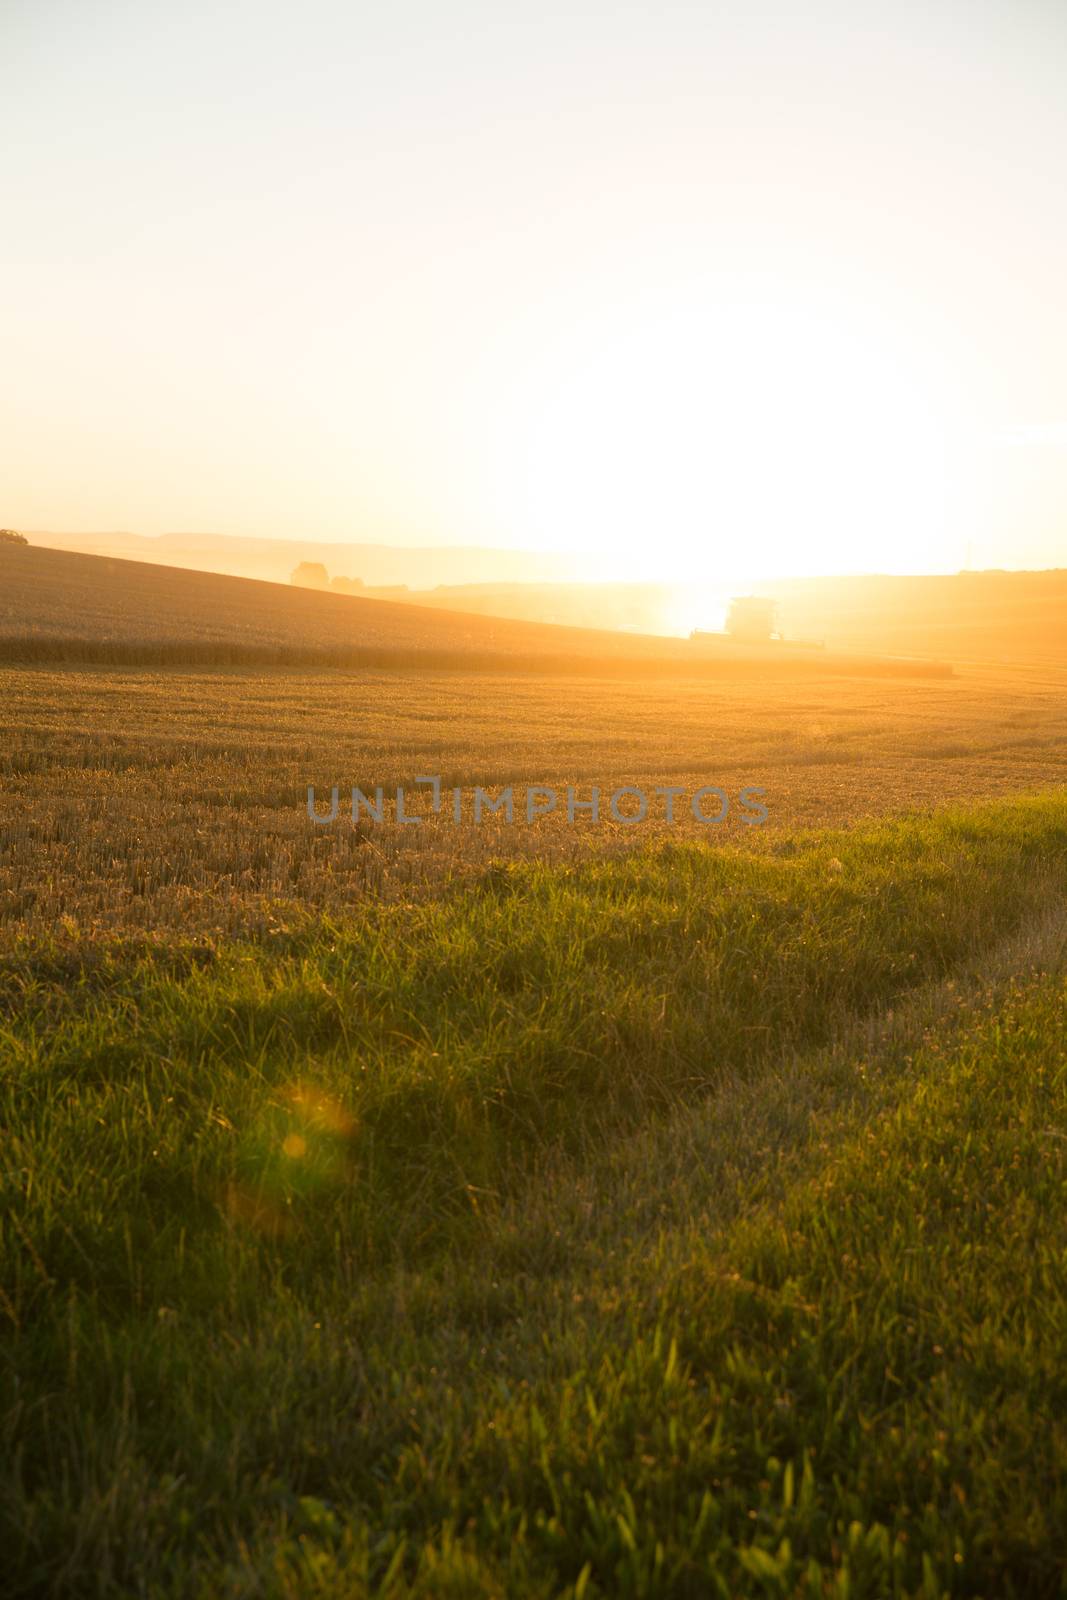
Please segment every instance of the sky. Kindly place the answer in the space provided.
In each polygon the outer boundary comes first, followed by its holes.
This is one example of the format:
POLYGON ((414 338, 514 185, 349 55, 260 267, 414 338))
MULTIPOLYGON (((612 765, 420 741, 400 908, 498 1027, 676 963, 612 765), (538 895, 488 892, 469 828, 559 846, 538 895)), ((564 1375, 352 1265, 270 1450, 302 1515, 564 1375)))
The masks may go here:
POLYGON ((665 578, 1067 565, 1067 7, 1058 0, 734 3, 554 3, 280 0, 0 0, 0 524, 25 529, 217 532, 291 538, 496 546, 580 553, 587 576, 665 578))

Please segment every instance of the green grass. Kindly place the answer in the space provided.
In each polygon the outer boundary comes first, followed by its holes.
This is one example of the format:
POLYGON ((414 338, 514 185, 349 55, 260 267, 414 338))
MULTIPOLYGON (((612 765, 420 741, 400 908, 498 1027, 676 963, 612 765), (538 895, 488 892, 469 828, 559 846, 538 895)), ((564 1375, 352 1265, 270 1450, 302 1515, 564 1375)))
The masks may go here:
POLYGON ((673 846, 575 869, 501 865, 472 890, 249 941, 158 950, 115 942, 25 943, 0 973, 3 1154, 3 1502, 11 1593, 1056 1595, 1067 1548, 1064 1237, 1064 990, 1053 975, 1008 995, 990 975, 1057 940, 1067 881, 1067 797, 1059 795, 785 843, 765 856, 673 846))

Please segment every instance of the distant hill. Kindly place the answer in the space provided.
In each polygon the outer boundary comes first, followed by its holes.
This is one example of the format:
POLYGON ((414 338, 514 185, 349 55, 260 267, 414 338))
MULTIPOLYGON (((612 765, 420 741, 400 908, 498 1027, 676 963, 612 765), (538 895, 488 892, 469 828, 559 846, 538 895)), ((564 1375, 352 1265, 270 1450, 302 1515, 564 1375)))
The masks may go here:
POLYGON ((665 643, 677 648, 679 641, 637 640, 605 632, 561 628, 306 589, 283 584, 31 546, 0 548, 0 636, 73 636, 105 642, 203 642, 325 650, 358 647, 385 647, 401 650, 488 650, 507 653, 569 649, 602 653, 658 648, 665 643))
MULTIPOLYGON (((579 557, 466 547, 414 549, 374 544, 315 543, 218 535, 51 534, 29 533, 30 544, 176 568, 286 583, 300 561, 321 562, 331 577, 359 579, 368 587, 408 585, 410 604, 451 612, 563 625, 584 631, 617 630, 637 635, 677 633, 685 616, 704 628, 718 626, 729 596, 747 588, 742 582, 726 584, 701 617, 694 617, 688 585, 576 581, 579 557)), ((781 627, 788 638, 823 640, 831 649, 978 661, 1067 661, 1067 569, 1038 572, 985 571, 936 576, 856 576, 774 580, 751 584, 752 591, 779 600, 781 627)))
POLYGON ((656 671, 704 676, 774 672, 942 673, 947 669, 930 662, 890 663, 865 655, 812 652, 817 659, 801 664, 739 651, 736 658, 704 659, 686 639, 570 627, 487 616, 30 546, 0 546, 0 659, 109 661, 118 664, 204 664, 458 667, 467 670, 656 671))
POLYGON ((378 543, 306 541, 213 534, 169 533, 151 537, 125 532, 71 533, 30 530, 28 540, 35 546, 286 583, 299 561, 323 562, 330 574, 362 579, 364 583, 430 588, 440 584, 559 582, 581 576, 580 556, 468 546, 404 547, 378 543))
POLYGON ((1048 662, 1067 663, 1067 569, 1036 572, 987 571, 928 576, 875 576, 782 580, 755 586, 756 592, 778 599, 782 629, 790 637, 824 639, 832 648, 874 650, 891 654, 937 656, 957 661, 1048 662))

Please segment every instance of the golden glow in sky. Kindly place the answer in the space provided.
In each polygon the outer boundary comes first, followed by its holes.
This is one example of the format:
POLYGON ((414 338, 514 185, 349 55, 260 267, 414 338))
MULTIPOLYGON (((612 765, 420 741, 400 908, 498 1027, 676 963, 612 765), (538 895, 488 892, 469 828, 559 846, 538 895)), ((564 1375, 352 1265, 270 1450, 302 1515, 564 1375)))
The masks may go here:
POLYGON ((841 305, 744 298, 738 291, 708 305, 694 284, 673 306, 632 305, 594 333, 571 340, 543 370, 536 350, 528 353, 526 384, 499 442, 501 507, 513 496, 520 539, 536 544, 542 533, 558 549, 582 549, 598 538, 598 552, 624 575, 669 577, 854 570, 876 548, 903 570, 922 570, 950 534, 947 503, 951 472, 948 410, 916 358, 891 341, 886 330, 852 322, 841 305))
POLYGON ((1067 565, 1067 94, 1067 10, 1043 0, 921 4, 583 5, 245 3, 12 0, 0 10, 3 384, 0 388, 0 523, 26 529, 179 531, 571 551, 587 576, 693 577, 1067 565))

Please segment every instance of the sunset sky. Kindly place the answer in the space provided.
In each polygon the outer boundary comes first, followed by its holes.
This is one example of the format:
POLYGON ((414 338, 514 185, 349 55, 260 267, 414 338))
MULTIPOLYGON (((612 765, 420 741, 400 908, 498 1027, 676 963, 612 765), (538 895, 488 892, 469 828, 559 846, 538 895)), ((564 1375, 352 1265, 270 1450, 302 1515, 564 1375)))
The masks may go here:
POLYGON ((1067 7, 1058 0, 701 4, 334 3, 5 0, 0 10, 0 334, 0 524, 26 529, 184 531, 584 551, 601 577, 897 571, 1067 565, 1067 7))

